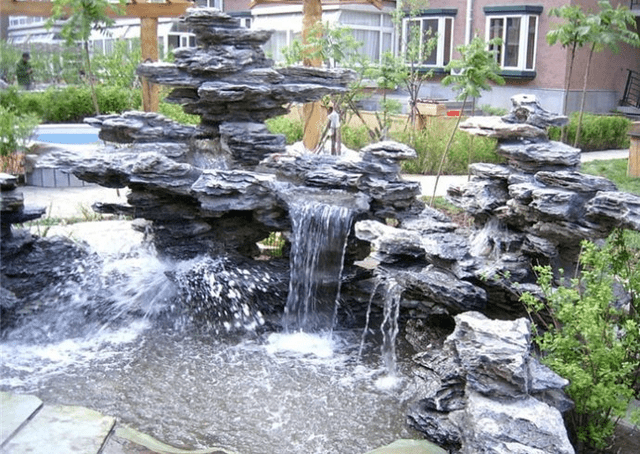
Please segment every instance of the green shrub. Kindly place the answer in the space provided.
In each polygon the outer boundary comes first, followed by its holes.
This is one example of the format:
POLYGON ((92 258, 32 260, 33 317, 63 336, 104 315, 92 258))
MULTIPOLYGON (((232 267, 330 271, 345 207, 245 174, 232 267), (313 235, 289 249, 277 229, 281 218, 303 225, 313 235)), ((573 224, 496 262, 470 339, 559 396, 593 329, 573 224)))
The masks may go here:
POLYGON ((79 86, 74 85, 59 89, 51 87, 44 92, 43 101, 43 122, 48 123, 81 122, 84 117, 95 115, 89 87, 79 86))
MULTIPOLYGON (((394 134, 394 139, 407 144, 416 150, 418 157, 413 160, 403 162, 402 169, 405 173, 424 174, 435 174, 449 139, 454 122, 443 119, 435 119, 423 129, 416 131, 405 131, 394 134)), ((503 158, 496 154, 496 140, 487 138, 472 136, 462 131, 457 131, 443 167, 443 174, 456 175, 463 175, 468 173, 469 155, 471 149, 471 163, 478 162, 485 162, 496 163, 503 162, 503 158)))
MULTIPOLYGON (((96 93, 101 113, 105 114, 120 113, 129 110, 136 110, 140 108, 142 103, 142 96, 141 91, 136 89, 134 90, 131 89, 127 90, 117 86, 103 85, 98 85, 96 88, 96 93)), ((87 116, 95 115, 93 111, 87 116)))
MULTIPOLYGON (((44 91, 20 91, 14 87, 0 91, 0 105, 22 115, 30 114, 39 116, 44 123, 63 123, 80 122, 86 117, 95 115, 90 92, 90 87, 82 85, 73 85, 60 88, 50 87, 44 91)), ((127 90, 117 87, 105 85, 97 85, 96 92, 102 113, 120 113, 124 111, 140 109, 141 104, 141 94, 139 90, 127 90)))
POLYGON ((367 145, 371 143, 371 139, 369 135, 368 129, 363 125, 358 126, 354 127, 347 125, 343 125, 341 128, 341 133, 342 143, 348 148, 354 150, 359 150, 367 145))
MULTIPOLYGON (((613 434, 618 418, 625 416, 630 402, 636 395, 635 389, 640 383, 640 254, 627 246, 625 232, 617 230, 603 248, 599 248, 591 242, 584 242, 580 262, 582 269, 579 277, 565 282, 555 289, 553 285, 553 273, 550 267, 537 267, 538 281, 545 298, 541 301, 527 292, 521 298, 530 313, 539 322, 535 340, 542 354, 542 362, 571 382, 565 391, 576 404, 568 418, 569 427, 580 442, 597 449, 604 449, 613 434), (624 286, 632 299, 627 308, 615 308, 614 283, 624 286)), ((631 415, 636 421, 640 420, 640 410, 631 415)))
POLYGON ((200 124, 200 116, 188 114, 184 112, 181 105, 174 104, 161 101, 159 104, 159 113, 179 123, 187 125, 196 125, 200 124))
POLYGON ((281 116, 269 119, 265 122, 268 129, 272 134, 282 134, 285 136, 287 144, 292 144, 302 140, 304 129, 304 124, 302 120, 295 119, 285 116, 281 116))
MULTIPOLYGON (((628 134, 631 124, 631 120, 623 116, 617 115, 599 115, 584 113, 580 136, 580 140, 577 147, 584 151, 595 151, 600 150, 629 148, 630 141, 628 134)), ((567 136, 566 143, 573 145, 575 138, 579 116, 579 112, 573 112, 570 116, 570 120, 567 126, 567 136)), ((552 126, 549 130, 549 137, 553 140, 559 140, 561 136, 561 128, 552 126)))
POLYGON ((39 123, 38 116, 27 114, 20 114, 3 106, 0 106, 0 156, 8 156, 15 152, 24 151, 27 142, 33 134, 35 129, 39 123))

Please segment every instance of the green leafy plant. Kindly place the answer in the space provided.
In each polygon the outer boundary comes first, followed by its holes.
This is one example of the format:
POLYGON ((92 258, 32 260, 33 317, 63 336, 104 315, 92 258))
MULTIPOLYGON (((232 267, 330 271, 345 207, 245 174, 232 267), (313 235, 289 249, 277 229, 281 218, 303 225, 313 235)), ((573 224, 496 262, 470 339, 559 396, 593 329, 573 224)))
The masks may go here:
MULTIPOLYGON (((493 39, 487 42, 476 36, 466 45, 458 46, 456 49, 462 57, 449 62, 445 69, 452 72, 442 80, 442 84, 446 86, 453 85, 454 91, 458 92, 457 99, 462 100, 461 112, 464 112, 465 105, 468 97, 479 97, 482 91, 491 89, 490 82, 502 85, 505 80, 498 74, 501 70, 496 59, 494 49, 502 44, 501 39, 493 39)), ((439 178, 445 161, 459 125, 462 115, 459 115, 444 152, 442 156, 436 176, 433 195, 431 199, 432 204, 435 196, 439 178)), ((468 162, 471 163, 471 147, 468 154, 468 162)))
POLYGON ((622 42, 640 48, 640 37, 637 32, 635 15, 624 5, 617 5, 615 10, 608 0, 600 0, 598 4, 600 12, 592 14, 588 14, 581 25, 586 30, 584 36, 585 44, 589 44, 589 55, 585 69, 578 122, 574 140, 574 148, 579 142, 582 123, 585 107, 587 87, 593 54, 596 52, 600 52, 606 48, 615 53, 619 52, 619 44, 622 42))
POLYGON ((434 118, 421 130, 414 132, 404 131, 395 133, 393 137, 397 141, 407 144, 417 152, 417 159, 402 162, 402 170, 407 173, 435 175, 438 171, 439 162, 443 162, 441 172, 450 175, 463 175, 468 173, 468 148, 473 148, 472 162, 481 162, 500 163, 505 160, 496 153, 497 142, 493 139, 482 137, 475 137, 459 130, 455 130, 456 122, 448 118, 434 118), (447 150, 447 145, 453 132, 454 136, 447 150), (444 152, 448 155, 443 159, 444 152))
POLYGON ((366 126, 362 125, 357 126, 343 125, 341 128, 341 133, 342 141, 347 148, 354 150, 359 150, 367 145, 371 143, 371 138, 368 130, 366 126))
MULTIPOLYGON (((632 123, 629 119, 621 115, 600 115, 584 113, 582 120, 581 132, 577 145, 575 142, 579 120, 579 113, 575 112, 570 115, 570 121, 565 127, 565 143, 570 143, 584 151, 588 151, 629 148, 630 143, 628 133, 632 123)), ((549 137, 553 140, 562 140, 560 127, 551 127, 549 130, 549 137)))
MULTIPOLYGON (((28 141, 33 135, 35 129, 39 123, 39 118, 31 114, 17 114, 12 110, 0 105, 0 156, 7 157, 14 153, 24 151, 28 141)), ((3 166, 3 171, 7 170, 3 166)))
MULTIPOLYGON (((562 285, 554 287, 554 273, 550 267, 536 267, 538 282, 543 294, 542 300, 525 291, 521 298, 537 327, 535 340, 542 354, 542 362, 570 381, 566 391, 576 404, 568 419, 569 427, 577 438, 580 452, 582 444, 599 449, 605 448, 613 433, 618 419, 626 415, 630 400, 635 398, 640 377, 640 253, 627 247, 624 231, 618 229, 601 249, 591 242, 584 242, 580 260, 581 272, 577 278, 563 280, 562 285), (617 306, 614 291, 615 286, 624 287, 631 299, 626 306, 617 306)), ((640 412, 636 411, 632 416, 635 421, 640 421, 640 412)))
POLYGON ((79 41, 82 43, 87 74, 91 91, 91 98, 96 115, 100 114, 99 103, 95 88, 94 74, 91 65, 91 55, 89 49, 89 39, 92 29, 104 31, 116 22, 109 15, 109 10, 124 13, 125 0, 114 2, 107 0, 53 0, 52 14, 47 21, 46 26, 51 29, 58 20, 66 18, 59 32, 69 46, 79 41))
MULTIPOLYGON (((549 12, 549 17, 558 17, 563 21, 559 23, 552 23, 552 29, 547 33, 546 39, 550 46, 559 43, 564 49, 569 49, 570 59, 568 75, 565 79, 563 107, 563 114, 567 115, 567 108, 570 85, 577 49, 583 47, 587 41, 588 27, 583 26, 587 16, 582 10, 580 5, 570 5, 566 4, 558 8, 552 8, 549 12)), ((566 139, 566 131, 563 127, 561 135, 563 143, 566 139)))
POLYGON ((109 85, 129 90, 141 88, 141 84, 136 72, 137 67, 142 60, 141 53, 140 40, 136 39, 131 41, 125 40, 118 40, 114 42, 112 51, 102 55, 97 55, 93 57, 95 72, 98 78, 107 81, 109 85))
POLYGON ((287 144, 292 144, 302 140, 304 125, 302 120, 292 118, 285 116, 281 116, 269 119, 265 122, 268 129, 272 134, 281 134, 285 136, 287 144))

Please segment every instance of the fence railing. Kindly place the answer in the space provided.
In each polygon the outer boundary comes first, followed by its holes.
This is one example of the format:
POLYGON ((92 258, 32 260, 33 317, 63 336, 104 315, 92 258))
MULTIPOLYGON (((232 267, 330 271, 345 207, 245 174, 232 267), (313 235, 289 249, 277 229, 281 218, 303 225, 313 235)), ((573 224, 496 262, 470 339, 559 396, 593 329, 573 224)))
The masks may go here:
POLYGON ((640 73, 632 70, 628 69, 628 75, 623 98, 622 101, 623 104, 640 108, 640 73))

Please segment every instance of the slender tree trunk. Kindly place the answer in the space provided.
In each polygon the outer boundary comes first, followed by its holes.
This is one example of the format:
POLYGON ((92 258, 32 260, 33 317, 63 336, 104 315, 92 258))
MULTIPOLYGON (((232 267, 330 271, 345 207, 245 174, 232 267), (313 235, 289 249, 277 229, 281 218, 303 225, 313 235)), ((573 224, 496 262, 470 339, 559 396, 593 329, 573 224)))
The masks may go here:
MULTIPOLYGON (((570 89, 570 85, 571 81, 574 62, 576 50, 576 44, 574 43, 571 53, 569 73, 565 86, 564 100, 563 105, 563 115, 567 115, 567 111, 568 97, 570 89)), ((566 125, 561 128, 561 137, 560 141, 565 143, 567 136, 567 127, 566 125)))
POLYGON ((581 125, 583 118, 584 111, 586 98, 586 94, 588 79, 592 58, 594 51, 595 45, 593 45, 590 51, 584 77, 582 95, 579 118, 577 126, 575 139, 572 147, 577 147, 580 135, 581 129, 581 125))
POLYGON ((456 123, 447 144, 441 159, 435 181, 433 194, 430 201, 430 206, 433 206, 434 201, 437 187, 442 170, 445 161, 457 130, 462 117, 466 104, 467 96, 464 96, 461 111, 457 118, 456 123))
POLYGON ((96 114, 96 115, 100 115, 100 112, 96 93, 95 89, 95 85, 93 74, 91 67, 89 50, 88 41, 84 40, 84 47, 86 59, 87 67, 87 75, 89 79, 90 88, 92 100, 96 114))

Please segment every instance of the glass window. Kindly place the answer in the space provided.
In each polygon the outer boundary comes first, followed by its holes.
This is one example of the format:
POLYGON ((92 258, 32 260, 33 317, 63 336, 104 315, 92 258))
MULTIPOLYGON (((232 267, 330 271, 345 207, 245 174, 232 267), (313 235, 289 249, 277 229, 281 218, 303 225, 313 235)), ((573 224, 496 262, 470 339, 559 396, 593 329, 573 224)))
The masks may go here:
POLYGON ((453 18, 444 16, 430 16, 426 17, 408 18, 403 21, 404 25, 403 27, 404 33, 402 46, 403 52, 408 60, 415 58, 417 62, 424 66, 435 67, 443 67, 451 60, 453 29, 453 18), (420 37, 419 47, 415 48, 417 55, 410 55, 411 43, 420 37), (428 46, 429 40, 435 40, 433 47, 428 46))
POLYGON ((535 62, 538 26, 538 19, 537 15, 516 15, 494 16, 492 15, 487 17, 487 39, 499 38, 502 40, 502 44, 498 46, 490 46, 490 49, 496 51, 496 58, 501 67, 505 69, 522 71, 535 69, 535 62))

